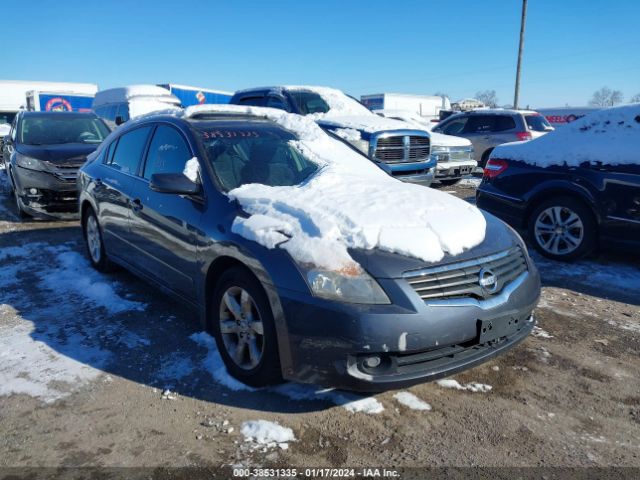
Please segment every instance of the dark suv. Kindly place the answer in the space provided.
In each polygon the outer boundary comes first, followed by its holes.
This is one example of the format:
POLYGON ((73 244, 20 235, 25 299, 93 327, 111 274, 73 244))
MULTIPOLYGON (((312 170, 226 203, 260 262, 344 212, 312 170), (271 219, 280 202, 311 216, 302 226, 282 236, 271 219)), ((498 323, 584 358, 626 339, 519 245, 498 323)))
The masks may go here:
MULTIPOLYGON (((436 263, 373 248, 349 250, 354 263, 352 269, 317 267, 314 260, 300 260, 300 255, 312 258, 319 244, 318 227, 302 208, 279 207, 315 235, 305 253, 287 249, 287 243, 296 241, 293 231, 268 229, 274 218, 243 208, 236 195, 255 189, 273 195, 314 187, 326 172, 300 144, 300 130, 289 130, 301 117, 288 115, 282 123, 246 114, 246 108, 225 106, 225 113, 199 110, 178 116, 158 115, 128 122, 115 131, 81 169, 79 180, 82 225, 90 260, 97 270, 107 270, 113 261, 160 286, 199 310, 203 326, 215 336, 219 351, 230 373, 244 382, 258 386, 288 379, 360 390, 380 390, 442 377, 484 361, 520 343, 534 327, 532 312, 540 293, 539 275, 518 235, 500 221, 446 194, 395 182, 370 164, 364 155, 353 153, 351 160, 343 157, 349 149, 317 128, 310 120, 313 138, 335 153, 335 165, 345 160, 358 172, 358 162, 370 182, 382 177, 381 183, 396 188, 417 188, 418 197, 427 192, 436 203, 446 203, 455 211, 469 211, 485 225, 485 240, 457 255, 447 254, 436 263), (251 221, 258 236, 245 234, 251 221)), ((399 208, 385 204, 371 210, 397 212, 399 208)))
POLYGON ((77 213, 77 194, 76 179, 78 170, 85 160, 88 154, 92 153, 110 132, 109 128, 94 113, 54 112, 31 112, 21 111, 16 116, 3 146, 3 157, 18 212, 22 216, 64 216, 77 213))

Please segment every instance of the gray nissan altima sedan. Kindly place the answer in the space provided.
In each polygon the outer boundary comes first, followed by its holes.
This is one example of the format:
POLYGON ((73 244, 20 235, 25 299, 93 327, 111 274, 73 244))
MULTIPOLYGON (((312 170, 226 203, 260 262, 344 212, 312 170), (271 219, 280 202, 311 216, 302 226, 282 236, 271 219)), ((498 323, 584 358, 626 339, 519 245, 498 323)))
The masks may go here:
POLYGON ((348 250, 350 255, 363 269, 356 277, 341 271, 322 271, 297 260, 283 248, 269 248, 234 232, 234 220, 251 216, 227 192, 249 184, 297 187, 320 173, 321 168, 296 147, 297 133, 270 119, 239 113, 197 113, 178 115, 153 115, 129 122, 113 132, 82 168, 79 177, 81 222, 92 266, 103 271, 117 263, 197 309, 204 327, 214 336, 229 373, 253 387, 271 384, 286 379, 359 391, 379 391, 440 378, 484 362, 517 345, 532 331, 535 322, 532 313, 540 294, 540 276, 518 234, 492 215, 482 213, 487 226, 483 242, 457 255, 448 255, 434 263, 376 248, 348 250))

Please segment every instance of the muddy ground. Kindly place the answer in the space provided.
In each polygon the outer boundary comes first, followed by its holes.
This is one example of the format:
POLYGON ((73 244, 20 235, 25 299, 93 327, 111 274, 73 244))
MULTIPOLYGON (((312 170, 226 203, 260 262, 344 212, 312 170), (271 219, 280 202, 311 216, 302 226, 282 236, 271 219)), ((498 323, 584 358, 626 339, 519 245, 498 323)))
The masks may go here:
MULTIPOLYGON (((316 394, 314 388, 290 384, 278 389, 249 391, 230 381, 220 369, 217 354, 191 311, 124 271, 104 276, 93 272, 84 259, 79 226, 74 222, 18 221, 5 183, 0 199, 0 466, 216 466, 224 465, 298 467, 345 466, 353 467, 498 466, 640 466, 640 258, 606 254, 570 266, 537 259, 544 285, 541 301, 535 313, 540 329, 508 354, 454 377, 463 386, 474 382, 492 386, 476 392, 427 383, 405 390, 431 405, 432 410, 415 410, 400 404, 391 391, 364 398, 338 392, 316 394), (240 430, 245 420, 270 420, 293 430, 296 440, 281 446, 245 442, 240 430)), ((468 184, 441 189, 472 201, 475 186, 468 184)))

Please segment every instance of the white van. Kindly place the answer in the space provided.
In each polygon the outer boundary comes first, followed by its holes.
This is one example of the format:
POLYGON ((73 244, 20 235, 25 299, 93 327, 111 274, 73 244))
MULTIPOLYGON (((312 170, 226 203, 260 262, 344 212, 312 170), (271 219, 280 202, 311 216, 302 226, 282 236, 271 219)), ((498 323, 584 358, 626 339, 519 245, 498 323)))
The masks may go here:
POLYGON ((181 101, 167 89, 153 85, 132 85, 125 87, 115 88, 99 91, 95 95, 92 108, 94 112, 113 128, 133 118, 152 112, 174 108, 181 108, 181 101))

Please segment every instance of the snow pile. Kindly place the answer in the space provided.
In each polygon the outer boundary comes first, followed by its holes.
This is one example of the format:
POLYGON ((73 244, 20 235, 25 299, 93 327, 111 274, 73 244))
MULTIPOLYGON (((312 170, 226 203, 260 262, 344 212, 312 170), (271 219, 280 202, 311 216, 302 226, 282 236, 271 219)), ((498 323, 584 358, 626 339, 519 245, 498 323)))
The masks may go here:
POLYGON ((203 362, 204 366, 218 383, 234 391, 257 391, 257 389, 251 387, 237 380, 229 375, 219 352, 214 338, 204 331, 192 334, 189 338, 196 343, 207 350, 207 354, 203 362))
MULTIPOLYGON (((273 109, 224 105, 216 107, 216 111, 241 113, 266 116, 297 135, 300 140, 291 143, 307 157, 320 166, 320 170, 301 185, 272 187, 260 184, 247 184, 228 192, 230 198, 238 201, 245 211, 250 214, 249 218, 236 218, 232 227, 233 232, 270 248, 278 246, 288 251, 296 261, 324 268, 357 274, 361 269, 350 257, 347 249, 378 249, 414 257, 429 262, 437 262, 446 254, 456 255, 481 243, 485 235, 486 221, 480 210, 464 201, 435 190, 401 182, 389 176, 371 162, 342 143, 328 136, 311 119, 273 109)), ((208 107, 201 109, 192 106, 185 111, 185 115, 212 110, 208 107)))
POLYGON ((288 443, 296 440, 295 436, 292 429, 282 426, 277 423, 264 420, 256 420, 243 422, 240 431, 247 442, 253 442, 271 448, 277 446, 285 450, 289 447, 288 443))
POLYGON ((422 400, 413 394, 409 392, 402 391, 394 394, 394 398, 400 403, 405 406, 413 410, 428 411, 433 410, 430 404, 422 400))
POLYGON ((492 388, 492 386, 480 383, 473 382, 465 384, 461 384, 457 381, 453 379, 443 379, 435 382, 441 387, 453 389, 474 392, 472 393, 484 392, 482 393, 489 392, 492 388))
POLYGON ((532 333, 533 336, 540 338, 548 339, 553 338, 553 335, 549 334, 549 333, 540 327, 536 326, 534 326, 532 333))
POLYGON ((118 313, 129 310, 143 311, 147 306, 143 303, 127 300, 123 298, 115 292, 112 283, 107 282, 102 275, 90 268, 88 262, 82 255, 72 251, 66 251, 55 253, 57 249, 53 249, 55 254, 53 268, 45 270, 41 273, 41 278, 45 287, 51 290, 70 292, 82 298, 97 307, 102 307, 112 314, 118 313))
POLYGON ((98 348, 86 345, 82 335, 67 332, 66 339, 59 344, 53 344, 52 336, 35 332, 34 322, 21 319, 8 305, 0 305, 0 396, 8 396, 14 394, 25 394, 39 399, 49 404, 70 394, 70 386, 77 387, 97 378, 103 372, 98 368, 106 366, 111 354, 98 348), (16 318, 19 323, 6 323, 16 318))
POLYGON ((640 163, 638 148, 640 144, 640 103, 596 111, 567 125, 562 128, 531 141, 511 143, 499 146, 494 149, 491 157, 517 160, 542 167, 557 165, 577 166, 586 162, 593 163, 600 162, 611 165, 632 164, 640 163))
POLYGON ((187 161, 184 168, 183 174, 193 182, 197 182, 199 177, 199 165, 197 157, 193 157, 187 161))

